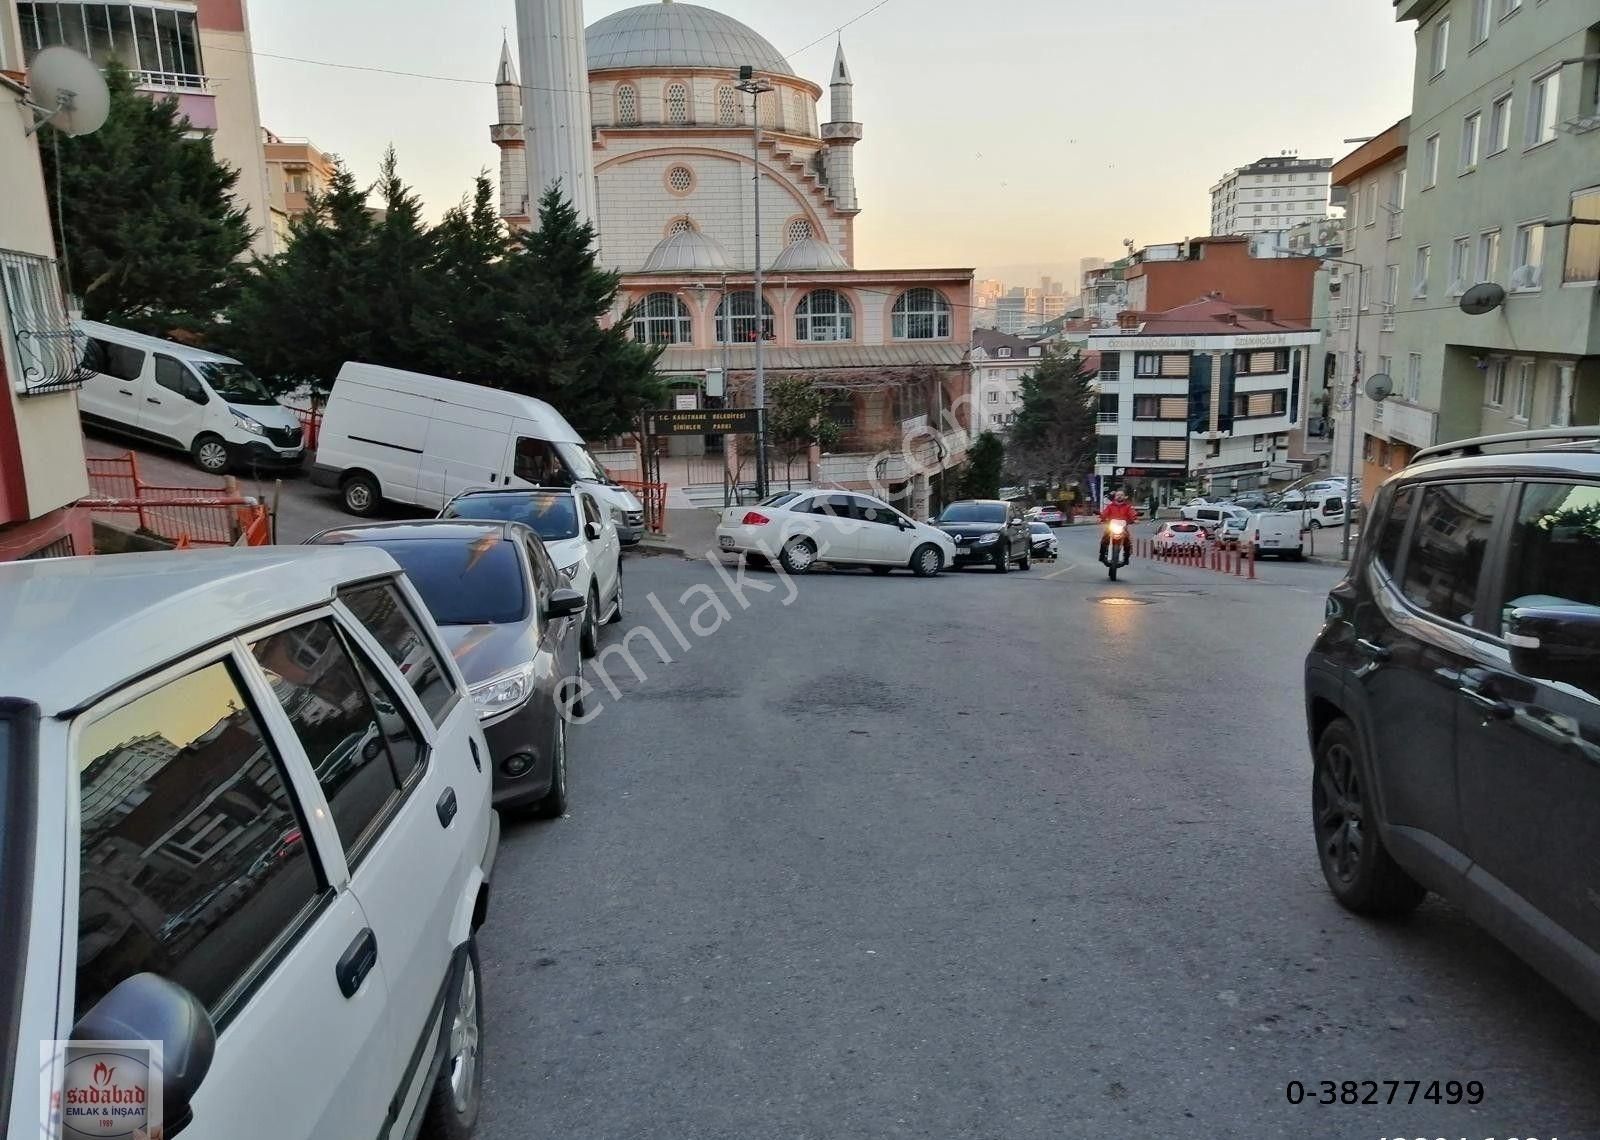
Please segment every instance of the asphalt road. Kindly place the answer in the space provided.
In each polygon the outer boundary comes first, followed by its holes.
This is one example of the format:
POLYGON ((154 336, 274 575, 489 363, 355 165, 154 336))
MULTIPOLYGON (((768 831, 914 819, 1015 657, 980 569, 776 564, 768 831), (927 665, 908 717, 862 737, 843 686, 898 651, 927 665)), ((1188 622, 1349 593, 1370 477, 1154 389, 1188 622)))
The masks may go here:
POLYGON ((1454 908, 1432 899, 1406 923, 1382 925, 1345 914, 1323 888, 1311 840, 1299 670, 1336 569, 1270 562, 1257 582, 1140 561, 1108 584, 1087 529, 1063 532, 1063 562, 1001 577, 987 569, 938 577, 750 573, 742 598, 708 563, 666 556, 629 561, 628 621, 607 631, 607 646, 631 646, 642 680, 611 650, 585 726, 574 730, 569 817, 507 826, 483 948, 487 1009, 484 1138, 778 1138, 1332 1137, 1579 1137, 1600 1135, 1597 1027, 1454 908), (1482 1081, 1481 1105, 1316 1105, 1322 1080, 1482 1081), (1307 1103, 1287 1103, 1292 1081, 1304 1082, 1307 1103))

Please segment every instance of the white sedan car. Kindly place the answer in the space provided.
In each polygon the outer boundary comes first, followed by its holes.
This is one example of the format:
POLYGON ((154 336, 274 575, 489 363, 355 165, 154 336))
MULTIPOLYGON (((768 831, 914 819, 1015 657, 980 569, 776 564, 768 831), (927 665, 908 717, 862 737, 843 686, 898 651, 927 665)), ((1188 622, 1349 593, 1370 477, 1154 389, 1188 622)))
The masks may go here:
POLYGON ((806 573, 816 562, 824 561, 834 568, 868 567, 876 574, 886 574, 896 567, 907 568, 919 576, 934 576, 954 561, 956 548, 951 536, 938 528, 918 523, 877 498, 851 491, 781 491, 750 507, 732 507, 724 511, 716 532, 720 549, 726 553, 777 561, 788 574, 806 573))
POLYGON ((1206 530, 1196 522, 1184 520, 1176 520, 1165 523, 1154 537, 1154 549, 1157 554, 1170 553, 1182 548, 1204 548, 1208 538, 1206 530))

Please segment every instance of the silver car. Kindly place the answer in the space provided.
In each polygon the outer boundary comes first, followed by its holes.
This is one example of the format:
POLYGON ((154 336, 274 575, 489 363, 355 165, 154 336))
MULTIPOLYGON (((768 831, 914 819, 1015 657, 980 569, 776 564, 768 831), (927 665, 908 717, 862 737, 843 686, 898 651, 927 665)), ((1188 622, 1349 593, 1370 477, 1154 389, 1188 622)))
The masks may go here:
POLYGON ((495 808, 529 808, 541 816, 561 816, 567 805, 567 711, 581 716, 579 626, 585 607, 585 595, 567 588, 535 532, 518 522, 433 520, 421 522, 359 525, 324 532, 307 541, 313 544, 371 543, 387 551, 404 570, 423 599, 469 685, 492 755, 495 808))

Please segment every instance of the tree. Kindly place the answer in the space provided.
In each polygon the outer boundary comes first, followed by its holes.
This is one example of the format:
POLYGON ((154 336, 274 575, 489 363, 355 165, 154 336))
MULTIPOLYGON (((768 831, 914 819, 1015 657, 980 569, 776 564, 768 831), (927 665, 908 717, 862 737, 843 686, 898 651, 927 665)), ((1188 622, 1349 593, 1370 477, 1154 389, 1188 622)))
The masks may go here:
POLYGON ((1092 467, 1098 448, 1096 393, 1093 386, 1093 372, 1085 368, 1080 352, 1051 347, 1032 372, 1022 378, 1022 405, 1007 438, 1006 466, 1019 480, 1054 487, 1078 482, 1092 467))
POLYGON ((968 451, 968 457, 963 469, 960 484, 960 493, 963 497, 993 499, 999 497, 1000 488, 1006 453, 1005 445, 997 435, 989 431, 984 431, 976 437, 968 451))
POLYGON ((840 435, 839 427, 828 414, 828 404, 823 393, 804 376, 786 376, 773 381, 767 392, 767 436, 769 447, 777 451, 787 468, 813 445, 825 450, 837 445, 840 435))
POLYGON ((215 158, 209 141, 186 138, 189 127, 173 99, 148 97, 137 92, 129 73, 114 62, 106 68, 111 110, 106 122, 97 132, 77 138, 56 134, 40 148, 48 188, 61 197, 63 220, 57 231, 58 250, 87 316, 162 334, 208 327, 226 307, 238 278, 238 261, 253 237, 246 216, 230 196, 239 174, 215 158))

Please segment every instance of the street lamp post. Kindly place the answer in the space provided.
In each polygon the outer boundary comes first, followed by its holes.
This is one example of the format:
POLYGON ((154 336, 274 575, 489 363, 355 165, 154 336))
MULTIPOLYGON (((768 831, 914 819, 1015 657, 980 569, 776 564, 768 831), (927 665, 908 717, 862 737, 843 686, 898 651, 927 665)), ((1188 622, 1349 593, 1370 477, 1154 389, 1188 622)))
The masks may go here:
MULTIPOLYGON (((741 66, 738 89, 752 95, 754 263, 755 323, 754 402, 758 412, 757 457, 757 487, 759 497, 764 498, 767 491, 767 457, 766 400, 764 366, 763 280, 760 195, 761 184, 760 153, 759 94, 774 91, 773 83, 755 77, 752 66, 741 66)), ((730 305, 725 320, 731 321, 732 314, 730 305)))

